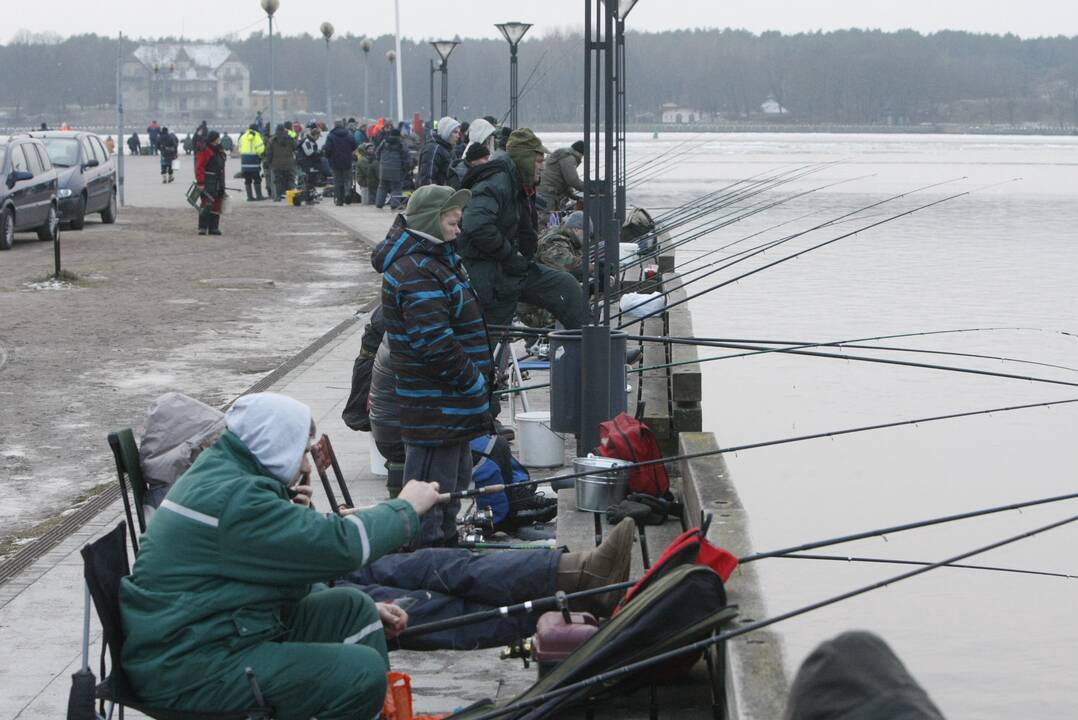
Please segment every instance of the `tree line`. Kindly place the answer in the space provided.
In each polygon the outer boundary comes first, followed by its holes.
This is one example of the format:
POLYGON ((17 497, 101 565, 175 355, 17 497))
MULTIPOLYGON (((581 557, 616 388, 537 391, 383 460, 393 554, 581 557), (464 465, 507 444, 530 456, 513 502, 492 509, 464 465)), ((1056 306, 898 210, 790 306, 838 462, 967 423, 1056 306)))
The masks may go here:
MULTIPOLYGON (((946 122, 1016 126, 1025 123, 1057 127, 1078 127, 1078 37, 1023 38, 947 31, 930 34, 855 30, 790 34, 724 29, 695 29, 652 33, 630 31, 627 36, 627 99, 630 121, 656 122, 663 103, 674 103, 732 121, 758 118, 761 104, 771 98, 789 111, 782 119, 799 123, 909 125, 946 122)), ((143 42, 178 42, 178 37, 131 41, 88 34, 64 38, 20 32, 0 48, 0 65, 5 71, 0 87, 0 108, 22 120, 110 106, 116 101, 116 59, 143 42)), ((581 122, 583 101, 583 46, 580 34, 558 31, 526 38, 519 48, 520 119, 529 124, 581 122)), ((464 39, 448 62, 450 112, 465 119, 489 113, 499 118, 509 110, 509 50, 501 39, 464 39)), ((368 56, 362 52, 361 36, 346 34, 331 40, 328 66, 336 113, 359 117, 363 110, 365 64, 369 72, 370 115, 388 115, 393 70, 385 55, 393 46, 392 36, 377 37, 368 56)), ((320 36, 302 35, 274 38, 276 88, 306 91, 313 111, 325 108, 326 45, 320 36)), ((406 110, 427 117, 430 111, 429 61, 437 57, 428 43, 402 41, 406 110)), ((223 40, 251 67, 253 89, 269 87, 268 43, 264 32, 223 40)), ((440 76, 435 77, 435 110, 440 107, 440 76)))

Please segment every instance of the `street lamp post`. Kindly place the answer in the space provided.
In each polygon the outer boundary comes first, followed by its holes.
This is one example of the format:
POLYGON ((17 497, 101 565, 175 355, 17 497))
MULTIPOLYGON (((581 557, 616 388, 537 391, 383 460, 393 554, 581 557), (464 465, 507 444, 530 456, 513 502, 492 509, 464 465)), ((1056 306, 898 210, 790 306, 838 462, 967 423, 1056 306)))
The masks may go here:
POLYGON ((518 69, 517 56, 518 46, 523 37, 532 25, 527 23, 517 22, 508 22, 495 25, 510 45, 510 127, 518 128, 518 69))
POLYGON ((275 94, 273 44, 273 16, 278 9, 280 4, 279 0, 261 0, 260 5, 267 15, 269 24, 269 33, 268 37, 269 45, 269 67, 270 77, 269 100, 269 120, 271 128, 276 128, 274 119, 275 111, 275 94))
POLYGON ((368 38, 364 38, 361 42, 360 46, 364 54, 364 109, 364 120, 370 119, 368 100, 369 68, 369 53, 373 46, 373 42, 368 38))
POLYGON ((330 59, 330 40, 334 33, 334 26, 328 22, 323 22, 320 27, 321 33, 325 40, 326 50, 325 84, 326 96, 326 110, 328 118, 332 121, 333 119, 332 94, 331 89, 330 70, 331 66, 330 59))
POLYGON ((448 58, 460 41, 454 40, 431 41, 431 43, 441 59, 442 84, 441 91, 441 116, 444 117, 448 115, 448 58))
POLYGON ((617 147, 616 158, 615 217, 619 227, 625 223, 627 209, 626 192, 627 153, 626 130, 627 119, 626 88, 625 20, 639 0, 616 0, 615 10, 616 14, 615 43, 616 143, 617 147))
POLYGON ((431 58, 429 71, 430 91, 429 120, 428 127, 433 128, 435 107, 434 106, 435 101, 434 84, 434 75, 442 69, 441 62, 436 66, 434 62, 431 58))
POLYGON ((386 58, 390 65, 390 110, 389 115, 390 119, 395 118, 394 106, 394 85, 393 81, 394 65, 397 56, 395 50, 390 50, 386 52, 386 58))

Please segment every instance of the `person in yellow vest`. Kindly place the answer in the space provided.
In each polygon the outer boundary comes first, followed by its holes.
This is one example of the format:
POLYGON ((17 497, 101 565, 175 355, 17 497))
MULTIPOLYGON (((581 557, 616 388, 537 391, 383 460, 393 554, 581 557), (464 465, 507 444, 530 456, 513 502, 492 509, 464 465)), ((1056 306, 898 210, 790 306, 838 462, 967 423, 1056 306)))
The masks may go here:
POLYGON ((262 135, 255 124, 251 124, 246 132, 240 136, 239 145, 239 152, 241 156, 241 169, 244 181, 248 201, 260 201, 264 199, 261 186, 261 179, 262 157, 265 152, 265 143, 262 135))

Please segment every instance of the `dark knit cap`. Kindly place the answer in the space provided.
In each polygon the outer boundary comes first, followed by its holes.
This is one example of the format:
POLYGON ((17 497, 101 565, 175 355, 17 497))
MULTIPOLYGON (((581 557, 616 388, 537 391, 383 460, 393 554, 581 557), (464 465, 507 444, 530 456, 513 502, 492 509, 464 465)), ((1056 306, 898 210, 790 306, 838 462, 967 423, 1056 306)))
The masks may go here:
POLYGON ((207 136, 207 143, 211 144, 220 139, 220 133, 217 131, 210 131, 207 136))
POLYGON ((586 143, 582 140, 574 142, 570 147, 575 151, 581 154, 584 154, 586 149, 586 143))
POLYGON ((467 163, 471 164, 490 155, 490 151, 485 144, 473 143, 468 146, 468 147, 465 153, 465 159, 467 163))

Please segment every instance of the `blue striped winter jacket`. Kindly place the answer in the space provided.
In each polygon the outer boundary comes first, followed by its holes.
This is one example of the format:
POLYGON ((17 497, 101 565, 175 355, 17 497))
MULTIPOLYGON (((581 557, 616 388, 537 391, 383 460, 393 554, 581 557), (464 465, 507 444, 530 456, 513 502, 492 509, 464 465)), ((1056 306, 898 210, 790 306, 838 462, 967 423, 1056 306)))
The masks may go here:
POLYGON ((372 256, 372 266, 383 274, 382 301, 385 325, 391 352, 391 365, 396 375, 402 439, 411 444, 442 445, 464 441, 493 432, 490 411, 490 383, 492 367, 489 342, 481 306, 460 259, 452 245, 435 242, 405 229, 403 216, 398 216, 397 222, 372 256))

